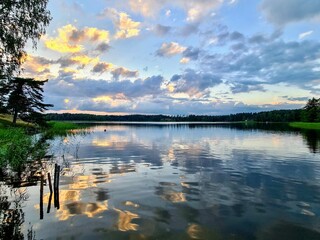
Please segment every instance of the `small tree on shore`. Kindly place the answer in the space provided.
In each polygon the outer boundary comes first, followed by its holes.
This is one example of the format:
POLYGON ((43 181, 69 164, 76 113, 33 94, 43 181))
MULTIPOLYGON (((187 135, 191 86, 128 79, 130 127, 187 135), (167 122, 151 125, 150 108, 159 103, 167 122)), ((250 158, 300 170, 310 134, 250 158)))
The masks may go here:
POLYGON ((320 99, 312 98, 313 99, 309 99, 305 107, 303 108, 302 113, 302 120, 308 122, 320 122, 320 99))
POLYGON ((2 104, 7 111, 13 115, 13 123, 16 123, 18 117, 26 121, 30 122, 41 123, 42 119, 41 113, 54 105, 48 104, 43 103, 43 86, 48 80, 41 81, 37 81, 31 78, 19 78, 17 77, 4 84, 0 84, 0 92, 6 93, 2 97, 3 99, 2 104))

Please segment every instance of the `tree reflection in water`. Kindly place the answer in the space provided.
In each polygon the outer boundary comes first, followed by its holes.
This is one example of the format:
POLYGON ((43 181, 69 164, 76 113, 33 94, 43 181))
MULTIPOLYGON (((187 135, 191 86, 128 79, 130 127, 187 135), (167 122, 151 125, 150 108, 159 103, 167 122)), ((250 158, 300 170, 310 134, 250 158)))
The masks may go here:
POLYGON ((32 226, 28 229, 25 238, 23 231, 23 225, 25 225, 25 214, 22 209, 23 209, 23 203, 29 199, 29 196, 27 190, 27 186, 35 186, 40 181, 41 175, 41 170, 44 166, 41 161, 34 161, 20 166, 17 172, 11 171, 10 168, 2 168, 0 171, 0 233, 0 239, 35 239, 35 233, 32 226))
POLYGON ((312 130, 304 130, 306 131, 301 131, 303 137, 305 142, 309 149, 312 153, 320 153, 320 131, 312 130))
MULTIPOLYGON (((12 189, 8 189, 10 188, 1 184, 0 187, 0 223, 1 221, 0 228, 0 239, 24 239, 24 236, 21 230, 22 226, 24 223, 24 213, 21 206, 24 201, 28 199, 26 188, 12 189), (12 202, 7 195, 9 191, 13 197, 12 202)), ((28 230, 28 239, 34 239, 34 234, 31 227, 31 230, 28 230)))

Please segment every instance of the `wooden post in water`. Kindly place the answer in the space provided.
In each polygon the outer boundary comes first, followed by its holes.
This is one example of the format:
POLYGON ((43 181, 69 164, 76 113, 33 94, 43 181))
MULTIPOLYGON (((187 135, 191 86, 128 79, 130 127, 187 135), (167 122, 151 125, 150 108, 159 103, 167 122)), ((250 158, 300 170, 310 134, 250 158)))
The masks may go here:
POLYGON ((56 164, 55 165, 54 183, 54 208, 55 206, 58 210, 60 208, 59 199, 59 182, 60 166, 56 164))
POLYGON ((57 207, 57 196, 56 192, 57 186, 57 164, 55 164, 54 173, 54 207, 57 207))
POLYGON ((57 186, 56 190, 57 200, 57 209, 61 208, 60 207, 59 198, 59 179, 60 171, 60 167, 58 164, 57 171, 57 186))
POLYGON ((50 193, 52 193, 52 187, 51 176, 49 172, 47 173, 49 185, 50 193))
POLYGON ((50 193, 48 205, 47 209, 47 213, 50 213, 51 205, 53 191, 52 190, 51 176, 49 172, 48 173, 48 178, 50 193))
POLYGON ((40 187, 40 220, 43 219, 43 189, 44 179, 43 172, 41 172, 41 176, 40 187))

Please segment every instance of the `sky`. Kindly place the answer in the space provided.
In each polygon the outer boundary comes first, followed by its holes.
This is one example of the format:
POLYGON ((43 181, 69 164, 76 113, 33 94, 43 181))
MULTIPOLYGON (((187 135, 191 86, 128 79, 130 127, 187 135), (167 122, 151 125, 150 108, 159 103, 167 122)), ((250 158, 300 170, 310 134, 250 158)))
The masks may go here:
POLYGON ((185 115, 194 114, 218 115, 243 112, 253 112, 280 109, 294 109, 303 107, 309 98, 320 97, 320 0, 158 0, 49 0, 48 8, 51 12, 52 20, 45 35, 41 37, 35 50, 29 43, 27 47, 28 57, 23 66, 23 75, 41 80, 49 79, 44 88, 45 102, 55 104, 50 112, 61 112, 107 114, 154 114, 185 115))

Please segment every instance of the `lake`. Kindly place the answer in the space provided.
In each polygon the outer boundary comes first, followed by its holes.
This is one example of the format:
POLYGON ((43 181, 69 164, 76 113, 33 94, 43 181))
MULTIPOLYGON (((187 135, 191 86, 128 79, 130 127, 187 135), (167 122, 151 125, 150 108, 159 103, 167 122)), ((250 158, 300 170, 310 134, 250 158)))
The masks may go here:
MULTIPOLYGON (((0 187, 1 210, 0 215, 2 237, 14 232, 17 239, 199 239, 320 239, 320 133, 315 131, 300 131, 289 129, 285 126, 268 124, 252 127, 244 125, 180 124, 171 123, 118 124, 102 123, 77 131, 67 136, 58 136, 50 141, 49 154, 55 156, 42 164, 45 183, 43 187, 43 201, 40 200, 41 183, 13 185, 2 179, 0 187), (47 171, 53 176, 56 162, 60 167, 58 207, 54 206, 47 179, 47 171)), ((27 175, 36 166, 31 166, 23 174, 27 175)))

